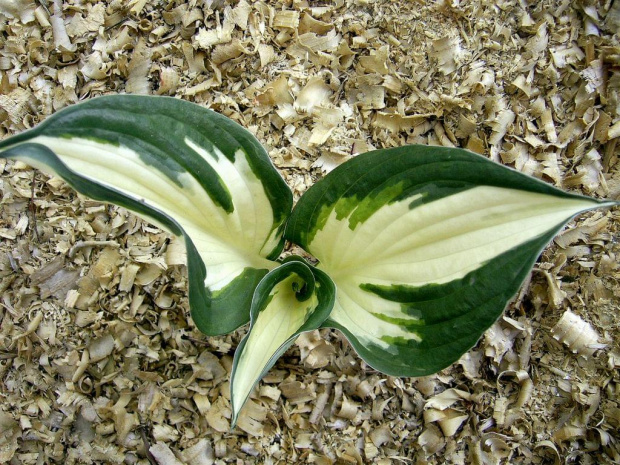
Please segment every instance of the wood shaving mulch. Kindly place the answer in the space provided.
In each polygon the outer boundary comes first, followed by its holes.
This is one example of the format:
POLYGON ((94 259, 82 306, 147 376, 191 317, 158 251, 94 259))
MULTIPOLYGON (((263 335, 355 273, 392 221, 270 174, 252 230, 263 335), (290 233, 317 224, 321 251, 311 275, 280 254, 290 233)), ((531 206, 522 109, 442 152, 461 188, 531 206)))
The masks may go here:
MULTIPOLYGON (((178 464, 245 463, 299 463, 620 464, 620 319, 619 212, 600 211, 578 217, 543 254, 526 285, 502 317, 457 364, 433 376, 415 379, 386 377, 365 365, 339 333, 324 330, 303 335, 267 375, 249 400, 236 429, 230 430, 229 374, 234 350, 245 330, 223 337, 205 337, 195 329, 189 317, 182 246, 157 229, 119 208, 83 199, 59 180, 14 162, 0 161, 0 464, 77 463, 178 464)), ((93 2, 0 0, 0 138, 25 130, 65 106, 102 94, 123 92, 175 96, 207 106, 239 122, 257 136, 297 197, 327 171, 360 152, 412 143, 465 147, 570 191, 614 199, 620 198, 620 1, 446 1, 336 0, 331 2, 202 0, 159 2, 143 0, 93 2)))

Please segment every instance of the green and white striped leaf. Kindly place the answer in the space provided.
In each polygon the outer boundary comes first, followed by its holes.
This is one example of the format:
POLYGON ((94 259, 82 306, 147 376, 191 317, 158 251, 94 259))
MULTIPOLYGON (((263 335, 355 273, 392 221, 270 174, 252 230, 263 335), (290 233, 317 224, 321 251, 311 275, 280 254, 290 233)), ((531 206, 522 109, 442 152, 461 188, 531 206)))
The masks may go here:
POLYGON ((94 199, 123 206, 175 235, 184 237, 188 254, 189 294, 192 316, 199 329, 208 334, 224 334, 247 322, 254 288, 276 263, 271 261, 279 256, 283 246, 282 232, 292 206, 292 194, 271 163, 264 149, 250 133, 228 118, 194 104, 172 98, 124 95, 96 98, 60 111, 34 129, 0 142, 0 157, 19 159, 32 166, 56 174, 81 193, 94 199))
POLYGON ((297 204, 287 227, 286 238, 300 245, 320 261, 318 268, 326 272, 336 284, 337 297, 333 312, 323 325, 337 328, 344 333, 361 356, 373 367, 388 374, 400 376, 421 376, 433 373, 451 364, 476 343, 485 330, 499 317, 509 301, 516 293, 542 250, 558 231, 578 212, 614 204, 565 193, 542 182, 463 150, 432 147, 410 146, 395 149, 381 150, 361 155, 340 166, 311 188, 297 204))
POLYGON ((256 290, 251 311, 251 323, 249 331, 236 350, 231 377, 231 399, 233 410, 233 425, 235 424, 241 409, 254 387, 302 332, 319 328, 332 310, 335 299, 335 288, 333 283, 325 273, 309 266, 300 257, 290 257, 279 267, 272 271, 261 281, 256 290))

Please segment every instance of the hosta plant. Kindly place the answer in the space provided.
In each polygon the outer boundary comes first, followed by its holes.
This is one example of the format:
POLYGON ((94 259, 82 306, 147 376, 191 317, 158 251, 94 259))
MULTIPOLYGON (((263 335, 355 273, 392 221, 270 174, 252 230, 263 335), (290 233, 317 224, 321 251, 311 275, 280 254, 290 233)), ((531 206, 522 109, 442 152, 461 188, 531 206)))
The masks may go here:
POLYGON ((233 422, 256 384, 301 332, 326 327, 340 329, 363 359, 375 369, 393 376, 421 376, 431 374, 453 363, 474 344, 501 313, 518 290, 542 249, 573 216, 583 211, 618 204, 566 193, 545 183, 461 149, 417 146, 378 150, 353 157, 312 186, 293 208, 292 194, 258 141, 246 130, 228 118, 194 104, 172 98, 123 95, 96 98, 58 112, 34 129, 1 141, 2 157, 18 159, 54 174, 90 198, 122 206, 184 240, 187 251, 190 309, 197 328, 209 336, 227 333, 249 322, 249 331, 236 350, 231 378, 233 422), (310 262, 296 256, 280 259, 286 240, 301 247, 316 260, 310 262))

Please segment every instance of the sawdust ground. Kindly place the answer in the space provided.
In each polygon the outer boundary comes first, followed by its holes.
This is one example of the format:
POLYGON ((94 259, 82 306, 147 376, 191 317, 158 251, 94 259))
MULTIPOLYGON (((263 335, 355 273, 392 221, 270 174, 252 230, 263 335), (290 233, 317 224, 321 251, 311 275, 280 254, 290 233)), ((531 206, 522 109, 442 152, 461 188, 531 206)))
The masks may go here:
MULTIPOLYGON (((620 459, 620 376, 618 211, 604 211, 581 216, 545 251, 520 295, 474 349, 453 366, 436 375, 421 379, 389 378, 366 367, 339 333, 324 331, 303 335, 267 376, 249 402, 236 429, 229 431, 228 375, 234 350, 243 332, 211 339, 195 331, 188 313, 182 251, 165 234, 123 210, 81 198, 59 181, 21 164, 0 162, 0 463, 68 463, 381 463, 618 463, 620 459)), ((239 2, 227 1, 36 2, 17 0, 0 4, 0 138, 22 131, 67 105, 99 94, 124 92, 172 95, 206 105, 242 123, 262 141, 297 197, 324 173, 349 157, 371 149, 415 143, 466 147, 571 191, 618 200, 620 189, 617 139, 620 134, 620 2, 510 1, 401 2, 364 0, 239 2)))

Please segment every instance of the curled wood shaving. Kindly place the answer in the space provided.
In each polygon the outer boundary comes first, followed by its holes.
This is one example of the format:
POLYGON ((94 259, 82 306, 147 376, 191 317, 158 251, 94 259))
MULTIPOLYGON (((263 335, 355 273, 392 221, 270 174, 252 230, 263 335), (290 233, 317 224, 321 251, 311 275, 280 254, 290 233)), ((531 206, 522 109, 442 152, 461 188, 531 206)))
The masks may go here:
POLYGON ((561 318, 551 332, 555 339, 563 343, 573 352, 585 357, 593 355, 595 351, 601 347, 598 341, 599 336, 589 323, 586 322, 570 310, 566 310, 561 318))
POLYGON ((54 0, 53 5, 53 13, 50 19, 50 22, 52 27, 55 47, 62 52, 75 52, 77 48, 71 41, 68 35, 64 21, 61 2, 58 0, 54 0))
POLYGON ((172 450, 163 442, 158 442, 150 447, 149 451, 159 465, 181 465, 184 463, 177 459, 172 450))

